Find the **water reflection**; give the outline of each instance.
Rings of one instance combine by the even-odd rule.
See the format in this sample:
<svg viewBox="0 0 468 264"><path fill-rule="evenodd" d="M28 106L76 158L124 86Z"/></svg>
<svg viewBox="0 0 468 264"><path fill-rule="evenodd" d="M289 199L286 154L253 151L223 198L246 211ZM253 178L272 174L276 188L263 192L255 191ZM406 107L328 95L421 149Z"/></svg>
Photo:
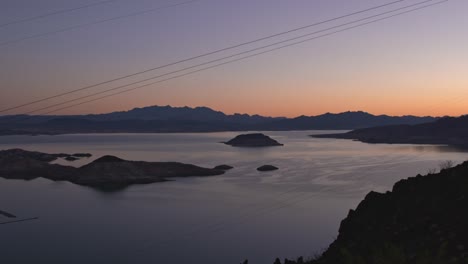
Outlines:
<svg viewBox="0 0 468 264"><path fill-rule="evenodd" d="M43 179L30 181L0 180L0 207L21 217L40 216L40 222L0 227L2 256L5 263L202 263L239 263L248 257L252 263L269 264L278 256L292 258L301 255L310 255L326 247L336 235L340 221L370 190L387 191L398 180L421 173L438 166L441 161L452 160L457 163L467 159L466 152L447 146L378 145L342 140L312 138L307 135L325 131L301 131L297 132L265 132L285 145L284 147L259 149L240 149L218 143L235 137L238 133L111 135L72 135L28 137L24 136L0 137L0 149L15 148L58 153L90 152L93 158L61 163L80 166L104 155L114 155L125 159L155 161L177 161L210 167L222 164L233 165L234 169L221 176L202 178L186 178L168 182L131 186L117 192L106 192L65 182L53 182ZM265 164L273 164L281 170L261 174L256 168Z"/></svg>
<svg viewBox="0 0 468 264"><path fill-rule="evenodd" d="M460 146L437 145L409 145L403 146L399 145L399 147L406 148L411 148L411 151L418 152L439 152L444 153L461 152L465 153L468 152L468 148Z"/></svg>

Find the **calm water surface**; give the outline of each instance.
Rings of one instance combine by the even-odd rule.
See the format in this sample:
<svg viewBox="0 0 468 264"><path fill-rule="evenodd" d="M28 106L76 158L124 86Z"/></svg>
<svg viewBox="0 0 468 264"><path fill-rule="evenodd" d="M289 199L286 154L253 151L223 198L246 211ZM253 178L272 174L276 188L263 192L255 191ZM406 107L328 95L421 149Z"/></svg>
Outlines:
<svg viewBox="0 0 468 264"><path fill-rule="evenodd" d="M46 152L91 152L95 157L73 163L61 162L70 165L79 166L103 155L115 155L125 159L155 161L177 161L210 167L228 163L236 168L221 176L179 179L169 182L132 186L120 192L103 192L65 182L54 182L43 179L25 181L0 179L0 209L15 214L19 217L41 217L38 221L6 225L0 225L1 263L162 263L166 264L197 263L203 264L238 263L247 258L254 264L271 264L275 257L309 256L322 250L336 237L340 221L370 190L389 191L394 182L436 168L441 161L452 160L457 163L468 159L468 154L448 147L404 145L373 145L344 140L310 138L308 135L324 131L303 131L299 132L266 132L286 146L260 149L235 148L218 143L234 137L238 133L172 134L120 134L44 136L16 136L0 137L0 149L17 148ZM264 173L257 172L256 168L266 163L280 167L279 171ZM0 221L5 221L6 217L0 216Z"/></svg>

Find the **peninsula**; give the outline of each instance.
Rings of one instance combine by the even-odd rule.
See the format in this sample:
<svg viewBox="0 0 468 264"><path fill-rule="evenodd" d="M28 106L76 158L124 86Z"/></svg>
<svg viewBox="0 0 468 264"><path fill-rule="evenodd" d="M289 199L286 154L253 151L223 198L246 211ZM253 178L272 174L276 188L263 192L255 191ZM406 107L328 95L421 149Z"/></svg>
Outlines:
<svg viewBox="0 0 468 264"><path fill-rule="evenodd" d="M415 125L401 125L383 126L358 129L346 133L336 134L313 135L312 137L325 138L331 138L352 139L367 143L409 144L440 144L466 148L468 145L468 115L455 118L451 117L443 118L433 122Z"/></svg>
<svg viewBox="0 0 468 264"><path fill-rule="evenodd" d="M175 162L157 162L131 161L125 160L112 156L106 156L99 158L88 164L78 168L49 163L57 158L58 155L27 151L19 149L12 149L0 151L0 177L8 179L16 179L31 180L40 177L46 178L55 181L68 181L76 184L103 188L124 187L133 184L142 184L165 181L169 178L179 177L202 176L212 176L224 174L224 170L199 167L194 165Z"/></svg>

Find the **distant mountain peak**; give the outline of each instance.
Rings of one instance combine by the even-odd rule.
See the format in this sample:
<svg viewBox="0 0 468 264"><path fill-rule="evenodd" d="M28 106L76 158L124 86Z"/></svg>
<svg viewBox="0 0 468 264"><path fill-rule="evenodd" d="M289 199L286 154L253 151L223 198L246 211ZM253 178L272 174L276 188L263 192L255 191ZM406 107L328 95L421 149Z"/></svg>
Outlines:
<svg viewBox="0 0 468 264"><path fill-rule="evenodd" d="M194 107L186 106L176 107L168 105L163 106L153 105L128 110L103 114L67 116L32 116L25 121L12 123L7 119L0 118L0 135L13 134L17 131L23 133L39 134L44 133L89 133L94 132L98 133L131 132L147 133L162 132L195 132L273 130L281 131L292 130L347 130L379 126L404 124L409 125L425 123L435 121L437 118L407 116L399 117L383 115L375 115L362 111L349 111L338 113L327 113L322 115L310 116L303 115L293 118L260 116L256 114L252 115L242 113L226 114L205 106L198 106Z"/></svg>

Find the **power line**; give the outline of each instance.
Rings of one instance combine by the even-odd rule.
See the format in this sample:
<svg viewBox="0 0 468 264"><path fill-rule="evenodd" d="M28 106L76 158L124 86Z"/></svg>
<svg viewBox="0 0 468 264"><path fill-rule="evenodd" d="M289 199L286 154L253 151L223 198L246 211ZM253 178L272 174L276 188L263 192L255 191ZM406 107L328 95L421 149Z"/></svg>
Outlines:
<svg viewBox="0 0 468 264"><path fill-rule="evenodd" d="M104 0L106 1L102 1L89 4L77 7L65 9L60 10L35 16L16 20L2 24L0 24L0 28L8 26L15 24L23 23L45 18L47 17L65 13L73 12L82 9L84 9L100 5L107 4L113 2L120 1L118 0Z"/></svg>
<svg viewBox="0 0 468 264"><path fill-rule="evenodd" d="M32 39L43 37L49 35L60 33L80 28L84 27L103 23L117 20L135 16L138 16L149 13L165 9L179 6L196 2L203 1L201 0L192 0L179 3L167 5L147 10L136 12L129 14L125 15L117 16L111 18L95 21L96 22L85 23L57 30L32 35L21 38L11 40L3 42L0 42L0 46L5 46L20 42L27 40Z"/></svg>
<svg viewBox="0 0 468 264"><path fill-rule="evenodd" d="M317 37L300 42L298 42L288 45L277 48L278 49L283 48L305 42L314 39L334 34L354 28L362 26L393 17L418 10L449 1L445 0L428 5L403 12L394 15L364 23L338 31L337 31ZM271 212L275 210L278 210L285 207L295 203L307 200L300 195L291 199L285 200L293 202L289 204L286 203L277 208L265 208L262 210L266 213ZM215 232L220 230L219 225L215 225L212 231ZM244 59L249 57L256 56L264 53L258 53L253 55L239 59L238 60ZM255 215L258 215L262 213L262 211L257 211ZM245 215L238 220L242 220L249 215ZM218 65L222 65L233 62L235 61L231 61ZM292 201L293 199L295 200L300 197L300 200L296 201ZM264 52L270 52L277 49L275 49ZM212 67L217 67L216 65ZM220 224L225 224L224 222ZM394 12L396 11L391 11ZM305 198L305 194L304 197Z"/></svg>
<svg viewBox="0 0 468 264"><path fill-rule="evenodd" d="M207 226L199 226L182 235L182 237L192 236L199 232L209 229L217 228L220 226L229 224L234 223L232 218L229 218L229 222L223 219L219 219L222 220L215 223L210 224ZM277 193L273 196L262 199L264 201L268 201L272 198L278 198L289 194L293 192L298 191L304 187L300 186L298 187L294 187L282 192ZM244 210L235 216L238 218L244 218L255 213L259 213L260 209L255 209L253 210ZM148 242L138 251L141 252L145 251L150 248L150 244L153 242ZM160 245L172 242L172 239L169 239L156 244ZM292 200L291 197L280 202L281 203ZM299 195L292 198L297 198L303 195ZM278 204L276 204L272 207L276 207ZM269 208L260 208L264 210ZM177 233L173 234L176 235Z"/></svg>
<svg viewBox="0 0 468 264"><path fill-rule="evenodd" d="M237 48L262 41L298 31L308 28L313 27L338 20L381 8L408 0L399 0L380 5L355 12L326 20L289 30L264 37L250 41L245 42L210 52L184 59L178 61L144 70L95 84L76 89L37 100L28 102L23 104L8 108L0 110L0 114L1 113L35 104L81 91L90 89L99 86L131 77L139 75L164 68L193 60L215 54L225 51Z"/></svg>
<svg viewBox="0 0 468 264"><path fill-rule="evenodd" d="M263 215L274 212L293 205L307 201L316 196L316 194L307 192L303 194L299 194L289 198L285 199L274 205L270 207L266 207L258 209L252 210L246 210L236 216L234 219L230 218L226 221L219 221L204 227L200 226L199 228L193 229L189 232L187 232L181 236L185 238L193 236L200 232L207 233L208 231L213 233L217 232L222 231L222 229L229 225L243 223L245 219L258 216ZM292 192L300 191L304 187L300 186L289 189L271 197L273 198L277 198L288 194ZM398 161L390 163L386 163L386 165L391 165L390 168L394 168L403 163L405 163L401 161ZM169 238L168 240L158 243L159 246L165 244L175 241ZM141 250L144 251L151 247L148 242ZM329 176L331 173L327 173L321 176ZM374 166L377 164L369 164L369 166Z"/></svg>
<svg viewBox="0 0 468 264"><path fill-rule="evenodd" d="M246 219L271 213L296 204L308 201L312 198L316 197L315 193L306 192L303 194L299 193L299 194L280 201L280 202L272 206L260 208L255 208L252 210L245 210L233 217L229 217L228 220L220 219L222 221L203 226L199 226L179 236L185 239L194 236L202 232L205 236L207 232L215 233L221 231L229 225L233 225L245 222ZM173 239L168 239L157 243L146 242L141 249L138 250L139 253L146 251L152 247L166 245L177 240ZM274 195L269 198L263 199L261 200L267 201L271 198L278 198L303 189L303 185L298 187L294 187ZM391 162L386 165L392 165L391 169L403 163L401 162ZM321 177L330 175L333 173L326 173ZM374 166L377 164L369 164L369 166ZM178 235L178 233L173 233L173 235Z"/></svg>
<svg viewBox="0 0 468 264"><path fill-rule="evenodd" d="M304 194L299 194L281 201L277 204L270 207L265 207L258 209L250 210L246 210L242 213L237 215L233 218L231 218L227 221L219 221L214 223L207 226L202 226L198 228L192 230L186 233L181 235L180 238L187 238L192 237L196 235L201 232L205 235L209 232L213 233L221 231L224 227L241 223L246 219L258 216L279 210L286 207L293 205L297 203L306 201L310 193ZM153 243L158 246L165 245L175 241L175 239L169 238L169 239L162 241L158 243ZM145 251L154 246L152 242L148 242L147 245L143 245L143 246L139 251L140 253ZM271 198L277 198L276 195ZM299 190L300 188L293 188ZM295 190L291 190L291 192ZM285 194L286 192L282 193Z"/></svg>
<svg viewBox="0 0 468 264"><path fill-rule="evenodd" d="M398 16L430 7L450 1L448 0L444 0L416 8L415 8L389 16L356 25L328 33L303 40L278 47L232 60L192 71L153 82L114 93L93 99L68 106L50 111L42 114L44 115L56 112L73 107L121 94L125 93L153 85L182 77L210 69L219 67L228 64L254 57L271 52L293 46L310 41L339 33L370 24L389 19ZM75 99L70 100L64 103L60 103L52 106L34 110L34 112L47 109L61 105L93 96L122 88L133 84L129 84L90 95ZM209 64L218 61L237 56L241 54L249 53L255 50L263 49L266 47L277 45L291 40L288 40L273 44L267 46L244 52L206 63L200 65ZM178 72L201 66L197 65L198 66L193 66L186 69L180 70ZM372 17L384 15L383 14L395 11L390 11L377 15L372 16ZM357 23L355 22L346 23L340 26L344 26L351 23ZM362 19L360 21L368 19L368 18ZM424 3L429 1L425 1L420 3ZM173 74L174 72L167 74Z"/></svg>
<svg viewBox="0 0 468 264"><path fill-rule="evenodd" d="M251 214L246 214L242 216L238 219L239 221L228 223L221 223L213 226L207 231L217 232L221 230L226 224L233 224L240 223L244 219L248 217L255 216L268 213L273 212L300 202L303 202L313 197L313 196L308 194L303 196L301 195L293 197L282 202L282 204L275 205L274 207L268 208L264 208L261 210L256 211ZM366 23L361 24L356 27L361 26L382 20L399 15L411 12L431 6L443 3L449 1L447 0L439 2L433 4L422 7L404 12L391 16L381 19ZM338 31L330 34L334 34L342 31ZM347 30L355 27L349 27L351 28L345 29Z"/></svg>
<svg viewBox="0 0 468 264"><path fill-rule="evenodd" d="M291 41L303 38L307 36L313 35L324 32L334 29L353 24L363 21L376 17L402 10L429 2L434 0L427 0L422 2L421 2L410 5L375 15L345 23L340 25L335 26L296 37L278 42L257 48L235 54L218 59L213 60L203 63L188 67L178 70L166 73L153 77L131 83L112 88L102 91L91 94L66 101L60 103L37 109L24 113L22 115L27 115L69 103L92 97L98 95L130 86L166 76L203 66L227 59L233 58L241 55L251 53L251 52L278 45Z"/></svg>

